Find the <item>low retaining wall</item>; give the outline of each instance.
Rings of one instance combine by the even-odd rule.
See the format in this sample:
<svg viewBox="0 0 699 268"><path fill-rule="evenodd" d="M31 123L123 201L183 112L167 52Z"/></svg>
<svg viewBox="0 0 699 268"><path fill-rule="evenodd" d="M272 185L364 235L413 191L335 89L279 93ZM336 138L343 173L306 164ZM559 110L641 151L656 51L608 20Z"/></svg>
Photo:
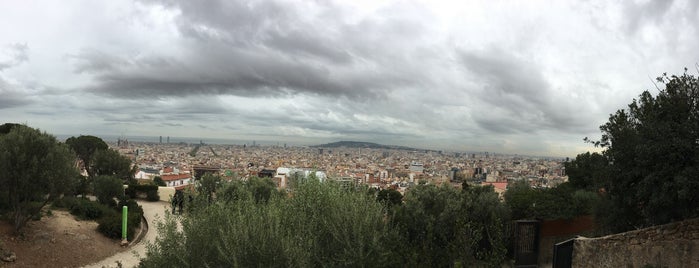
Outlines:
<svg viewBox="0 0 699 268"><path fill-rule="evenodd" d="M158 193L160 200L160 201L171 202L172 197L175 195L175 187L158 187Z"/></svg>
<svg viewBox="0 0 699 268"><path fill-rule="evenodd" d="M574 240L572 266L575 267L699 267L699 218L663 225L596 238L587 238L581 237Z"/></svg>

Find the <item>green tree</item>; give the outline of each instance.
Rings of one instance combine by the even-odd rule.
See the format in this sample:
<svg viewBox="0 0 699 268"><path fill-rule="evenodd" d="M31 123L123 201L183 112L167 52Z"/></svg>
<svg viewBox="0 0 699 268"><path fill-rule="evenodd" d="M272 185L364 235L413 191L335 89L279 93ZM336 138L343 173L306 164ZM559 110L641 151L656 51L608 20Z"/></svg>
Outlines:
<svg viewBox="0 0 699 268"><path fill-rule="evenodd" d="M376 196L377 201L378 201L390 208L402 204L403 195L401 193L394 189L381 189L377 194L377 198Z"/></svg>
<svg viewBox="0 0 699 268"><path fill-rule="evenodd" d="M87 172L90 177L97 175L93 172L92 165L94 155L97 151L104 150L108 150L108 145L100 138L94 136L86 135L82 135L78 137L71 137L66 140L66 144L70 146L77 155L78 158L82 161Z"/></svg>
<svg viewBox="0 0 699 268"><path fill-rule="evenodd" d="M608 168L608 160L602 154L586 152L588 153L580 154L573 160L565 163L565 170L573 187L580 189L595 190L603 186Z"/></svg>
<svg viewBox="0 0 699 268"><path fill-rule="evenodd" d="M107 205L111 207L116 207L117 203L116 199L117 200L124 200L124 189L122 180L113 176L100 175L95 178L94 183L94 193L100 203Z"/></svg>
<svg viewBox="0 0 699 268"><path fill-rule="evenodd" d="M73 154L65 144L58 143L54 137L44 132L22 125L12 125L4 124L0 129L7 132L0 135L0 187L1 196L6 197L14 228L17 232L34 216L39 215L40 211L48 202L73 189L77 175Z"/></svg>
<svg viewBox="0 0 699 268"><path fill-rule="evenodd" d="M609 116L609 121L600 127L602 134L601 139L592 143L605 149L603 153L609 164L609 174L615 174L603 183L606 193L606 204L610 207L606 211L606 222L613 231L620 231L695 217L699 216L699 147L699 80L692 75L687 74L685 68L685 74L678 76L670 76L664 75L657 80L665 86L655 97L647 90L628 105L628 109L619 111Z"/></svg>
<svg viewBox="0 0 699 268"><path fill-rule="evenodd" d="M158 186L166 186L166 184L162 178L161 176L155 176L153 179L153 183Z"/></svg>
<svg viewBox="0 0 699 268"><path fill-rule="evenodd" d="M525 181L516 181L508 185L507 191L504 194L504 199L511 211L512 218L517 220L521 219L534 218L534 205L538 199L536 191Z"/></svg>
<svg viewBox="0 0 699 268"><path fill-rule="evenodd" d="M214 197L217 190L221 186L221 178L218 176L206 173L198 182L197 185L197 191L208 203L212 203Z"/></svg>
<svg viewBox="0 0 699 268"><path fill-rule="evenodd" d="M505 226L509 219L509 213L507 209L499 200L498 195L494 192L492 187L472 187L459 191L448 185L440 187L432 185L420 185L413 188L406 194L404 204L398 208L391 224L400 232L399 246L393 248L404 262L401 266L426 266L447 267L452 266L456 263L469 264L473 266L490 264L497 266L504 259L506 251L505 244ZM407 248L400 245L412 245Z"/></svg>
<svg viewBox="0 0 699 268"><path fill-rule="evenodd" d="M94 153L93 160L92 171L94 176L104 175L109 176L114 176L123 180L128 180L134 177L135 172L132 168L130 159L121 155L118 151L111 149L104 150L99 150Z"/></svg>
<svg viewBox="0 0 699 268"><path fill-rule="evenodd" d="M270 199L272 195L277 193L276 189L276 185L271 179L267 178L259 178L254 176L249 178L246 184L252 194L255 201L258 202L266 202Z"/></svg>

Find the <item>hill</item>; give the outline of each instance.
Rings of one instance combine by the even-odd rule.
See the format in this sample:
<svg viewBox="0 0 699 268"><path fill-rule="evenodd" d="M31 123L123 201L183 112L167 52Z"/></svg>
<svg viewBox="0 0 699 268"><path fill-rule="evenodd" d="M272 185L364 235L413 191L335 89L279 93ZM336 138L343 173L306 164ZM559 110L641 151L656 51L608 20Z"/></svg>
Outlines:
<svg viewBox="0 0 699 268"><path fill-rule="evenodd" d="M310 147L327 148L337 148L341 147L352 148L361 148L382 149L408 150L421 150L417 149L403 146L390 145L386 145L369 142L351 141L340 141L336 142L318 145L312 146Z"/></svg>

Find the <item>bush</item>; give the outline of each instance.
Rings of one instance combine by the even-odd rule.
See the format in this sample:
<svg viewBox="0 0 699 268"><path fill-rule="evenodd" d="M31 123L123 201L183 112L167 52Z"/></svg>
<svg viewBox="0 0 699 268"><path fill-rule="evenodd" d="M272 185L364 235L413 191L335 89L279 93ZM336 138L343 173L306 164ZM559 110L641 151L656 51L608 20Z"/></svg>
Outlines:
<svg viewBox="0 0 699 268"><path fill-rule="evenodd" d="M110 238L117 239L121 238L122 218L121 207L125 205L128 207L127 234L127 239L129 240L133 239L135 231L140 225L143 212L142 208L133 200L129 200L127 201L123 201L119 203L119 212L110 213L97 221L99 225L98 228L99 232Z"/></svg>
<svg viewBox="0 0 699 268"><path fill-rule="evenodd" d="M146 192L147 195L146 198L147 201L159 201L160 199L157 188L156 190L153 191L153 190Z"/></svg>
<svg viewBox="0 0 699 268"><path fill-rule="evenodd" d="M111 210L107 207L99 203L85 199L80 199L76 198L69 208L70 213L83 220L92 220L99 219Z"/></svg>

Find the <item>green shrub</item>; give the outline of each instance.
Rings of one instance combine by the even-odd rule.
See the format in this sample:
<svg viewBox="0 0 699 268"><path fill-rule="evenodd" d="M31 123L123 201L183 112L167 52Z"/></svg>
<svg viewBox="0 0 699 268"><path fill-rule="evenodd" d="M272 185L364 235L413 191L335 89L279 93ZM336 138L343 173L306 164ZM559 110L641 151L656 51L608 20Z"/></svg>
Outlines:
<svg viewBox="0 0 699 268"><path fill-rule="evenodd" d="M70 208L70 213L81 219L86 220L94 220L102 217L106 213L111 209L99 203L92 201L84 199L76 199L77 202L73 203Z"/></svg>
<svg viewBox="0 0 699 268"><path fill-rule="evenodd" d="M111 176L99 176L95 178L94 185L94 191L97 198L100 203L113 207L117 205L114 199L122 199L124 194L123 183L121 179Z"/></svg>
<svg viewBox="0 0 699 268"><path fill-rule="evenodd" d="M156 190L151 190L146 193L147 195L146 200L149 201L159 201L160 199L157 188Z"/></svg>
<svg viewBox="0 0 699 268"><path fill-rule="evenodd" d="M124 191L126 196L131 199L135 199L137 196L137 192L135 187L133 186L135 185L129 185Z"/></svg>
<svg viewBox="0 0 699 268"><path fill-rule="evenodd" d="M98 220L98 231L106 236L110 238L117 239L121 238L122 222L121 208L118 212L111 210L113 212ZM129 201L119 203L120 208L125 205L128 207L127 234L127 239L129 240L133 239L135 231L140 225L143 212L142 208L133 200L127 200Z"/></svg>

